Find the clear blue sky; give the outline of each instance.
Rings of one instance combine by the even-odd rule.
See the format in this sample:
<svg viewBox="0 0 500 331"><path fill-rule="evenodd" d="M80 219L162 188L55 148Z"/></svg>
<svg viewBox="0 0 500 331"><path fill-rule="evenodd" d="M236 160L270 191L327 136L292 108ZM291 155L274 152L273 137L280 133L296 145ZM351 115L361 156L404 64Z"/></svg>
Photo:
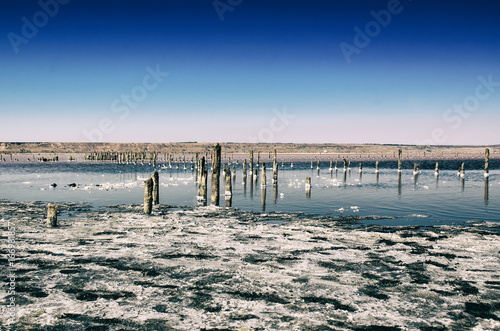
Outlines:
<svg viewBox="0 0 500 331"><path fill-rule="evenodd" d="M345 0L332 1L188 0L99 1L87 0L8 0L0 3L0 104L1 120L0 141L104 141L119 142L230 141L440 144L500 144L500 1L367 1Z"/></svg>

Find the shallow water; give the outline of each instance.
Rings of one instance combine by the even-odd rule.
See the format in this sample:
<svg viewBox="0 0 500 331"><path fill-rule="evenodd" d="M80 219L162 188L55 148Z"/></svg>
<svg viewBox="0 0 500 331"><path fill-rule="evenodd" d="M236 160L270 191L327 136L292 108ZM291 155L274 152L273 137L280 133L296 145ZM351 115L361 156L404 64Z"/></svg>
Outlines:
<svg viewBox="0 0 500 331"><path fill-rule="evenodd" d="M317 215L353 217L363 224L398 225L428 225L462 223L482 221L500 222L500 171L495 161L490 163L490 175L486 182L483 174L482 161L466 160L466 175L463 181L456 173L462 161L452 160L446 161L440 160L440 171L437 179L434 173L434 161L420 161L421 174L413 176L413 163L405 162L399 180L395 162L380 162L380 172L376 176L373 162L364 162L362 174L353 164L351 170L344 172L342 168L330 172L326 162L321 164L321 170L311 169L310 163L295 163L293 170L288 162L283 168L280 162L278 186L272 186L272 164L268 163L266 186L262 188L260 174L255 181L249 176L243 181L241 163L236 165L236 174L233 179L232 207L248 211L296 213L300 212ZM197 184L190 163L185 171L182 164L179 169L148 165L128 165L107 163L6 163L0 164L0 198L12 201L86 202L95 207L122 204L139 204L143 202L144 182L156 168L160 174L160 203L169 205L196 206ZM312 188L309 196L305 190L305 177L311 177ZM220 205L225 206L223 177L221 175L221 190ZM55 182L58 187L50 187ZM76 187L67 186L74 183Z"/></svg>

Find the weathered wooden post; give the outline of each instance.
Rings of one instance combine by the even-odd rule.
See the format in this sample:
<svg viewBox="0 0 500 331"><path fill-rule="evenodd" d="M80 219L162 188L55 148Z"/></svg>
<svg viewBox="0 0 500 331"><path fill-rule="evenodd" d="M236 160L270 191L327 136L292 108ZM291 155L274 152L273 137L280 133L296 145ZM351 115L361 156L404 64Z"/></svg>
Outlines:
<svg viewBox="0 0 500 331"><path fill-rule="evenodd" d="M347 168L347 162L345 158L343 160L343 171L346 172Z"/></svg>
<svg viewBox="0 0 500 331"><path fill-rule="evenodd" d="M54 204L49 203L47 206L47 226L50 227L56 227L58 226L57 219L58 206Z"/></svg>
<svg viewBox="0 0 500 331"><path fill-rule="evenodd" d="M313 169L313 161L311 159L311 169Z"/></svg>
<svg viewBox="0 0 500 331"><path fill-rule="evenodd" d="M246 159L244 159L243 162L243 167L242 165L243 169L242 171L243 173L243 178L246 179L247 173L247 168Z"/></svg>
<svg viewBox="0 0 500 331"><path fill-rule="evenodd" d="M144 213L147 214L151 214L152 210L152 203L153 197L152 199L153 187L153 180L150 176L144 183L145 183L144 202Z"/></svg>
<svg viewBox="0 0 500 331"><path fill-rule="evenodd" d="M317 163L317 170L320 170L320 162L318 158Z"/></svg>
<svg viewBox="0 0 500 331"><path fill-rule="evenodd" d="M489 176L489 159L490 153L489 148L486 148L485 151L485 165L484 176L487 177Z"/></svg>
<svg viewBox="0 0 500 331"><path fill-rule="evenodd" d="M462 162L460 175L463 179L465 176L465 174L464 163L463 164Z"/></svg>
<svg viewBox="0 0 500 331"><path fill-rule="evenodd" d="M440 163L436 162L435 169L435 176L437 177L439 174L439 164Z"/></svg>
<svg viewBox="0 0 500 331"><path fill-rule="evenodd" d="M159 175L158 171L155 170L152 177L153 181L153 204L159 204Z"/></svg>
<svg viewBox="0 0 500 331"><path fill-rule="evenodd" d="M414 169L413 173L415 176L418 175L418 164L416 163L414 163Z"/></svg>
<svg viewBox="0 0 500 331"><path fill-rule="evenodd" d="M211 204L219 207L219 184L220 178L221 156L221 147L219 143L218 143L213 146L212 161L212 179L211 186L212 184Z"/></svg>
<svg viewBox="0 0 500 331"><path fill-rule="evenodd" d="M250 150L249 163L249 171L252 177L253 175L253 150L254 149Z"/></svg>
<svg viewBox="0 0 500 331"><path fill-rule="evenodd" d="M257 154L257 168L256 166L257 170L259 166L258 166L260 163L260 151L258 151Z"/></svg>
<svg viewBox="0 0 500 331"><path fill-rule="evenodd" d="M375 168L375 173L379 173L379 161L376 161Z"/></svg>
<svg viewBox="0 0 500 331"><path fill-rule="evenodd" d="M399 149L398 154L398 172L401 172L402 171L401 167L402 151L403 150Z"/></svg>
<svg viewBox="0 0 500 331"><path fill-rule="evenodd" d="M207 185L208 169L205 167L204 163L205 157L203 157L203 167L200 168L200 177L198 193L197 201L198 199L198 204L205 206L207 205Z"/></svg>
<svg viewBox="0 0 500 331"><path fill-rule="evenodd" d="M225 195L227 196L231 196L232 194L232 190L231 171L229 167L225 165L224 167L225 181Z"/></svg>
<svg viewBox="0 0 500 331"><path fill-rule="evenodd" d="M228 166L224 166L225 180L225 197L226 207L231 207L232 203L232 180L231 171L229 167Z"/></svg>
<svg viewBox="0 0 500 331"><path fill-rule="evenodd" d="M311 177L306 177L306 181L305 186L306 196L309 197L310 197L311 189Z"/></svg>
<svg viewBox="0 0 500 331"><path fill-rule="evenodd" d="M295 167L294 166L293 162L291 162L291 168Z"/></svg>
<svg viewBox="0 0 500 331"><path fill-rule="evenodd" d="M361 174L362 170L362 164L360 161L359 166L359 171Z"/></svg>
<svg viewBox="0 0 500 331"><path fill-rule="evenodd" d="M272 182L273 184L277 184L278 180L278 164L275 159L274 163L273 164L273 173Z"/></svg>
<svg viewBox="0 0 500 331"><path fill-rule="evenodd" d="M262 167L261 182L261 186L264 187L266 186L266 164L264 163L262 163Z"/></svg>
<svg viewBox="0 0 500 331"><path fill-rule="evenodd" d="M235 165L233 165L232 170L233 181L235 181L236 177L236 169Z"/></svg>

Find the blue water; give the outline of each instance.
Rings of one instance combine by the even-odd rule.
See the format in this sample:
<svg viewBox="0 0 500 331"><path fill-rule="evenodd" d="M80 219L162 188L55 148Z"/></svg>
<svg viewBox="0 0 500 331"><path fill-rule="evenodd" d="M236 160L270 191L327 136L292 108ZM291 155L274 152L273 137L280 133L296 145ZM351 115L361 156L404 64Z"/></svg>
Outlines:
<svg viewBox="0 0 500 331"><path fill-rule="evenodd" d="M295 163L293 170L288 162L283 168L280 163L277 191L272 184L272 163L267 164L267 185L262 189L260 174L255 182L248 176L244 185L241 164L236 164L236 174L233 186L232 207L248 211L273 212L302 212L308 214L352 217L364 224L399 225L414 225L461 224L472 221L500 221L500 171L496 160L490 163L490 175L486 182L483 173L483 161L466 160L466 175L463 181L456 173L462 162L457 160L440 161L439 177L435 178L434 169L435 162L419 161L421 172L416 178L413 174L413 162L404 162L399 182L396 162L381 162L379 176L375 175L374 162L364 162L361 175L353 162L351 171L344 172L340 162L338 171L329 171L329 163L321 163L321 170L311 169L310 162ZM179 169L148 165L124 165L109 163L1 163L0 168L0 198L14 201L87 202L97 207L120 204L141 204L143 200L143 181L149 177L156 168L160 174L160 203L170 205L196 205L197 184L190 163L184 171L182 164ZM312 187L309 195L305 193L305 177L311 177ZM225 205L223 176L221 174L221 189L220 206ZM78 184L76 188L68 187L70 183ZM50 183L56 183L58 187L52 188Z"/></svg>

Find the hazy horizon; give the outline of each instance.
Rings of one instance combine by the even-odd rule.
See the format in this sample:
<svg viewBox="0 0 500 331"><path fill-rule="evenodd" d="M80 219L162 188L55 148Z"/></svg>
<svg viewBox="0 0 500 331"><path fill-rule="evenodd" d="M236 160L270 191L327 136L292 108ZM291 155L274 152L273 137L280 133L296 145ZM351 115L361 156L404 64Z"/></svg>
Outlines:
<svg viewBox="0 0 500 331"><path fill-rule="evenodd" d="M327 143L431 145L500 145L498 104L500 100L500 24L497 18L500 3L492 1L461 2L396 0L382 1L256 1L234 0L199 1L142 1L24 0L2 4L0 27L4 36L0 51L3 75L0 79L2 126L0 141L23 142L200 142Z"/></svg>

